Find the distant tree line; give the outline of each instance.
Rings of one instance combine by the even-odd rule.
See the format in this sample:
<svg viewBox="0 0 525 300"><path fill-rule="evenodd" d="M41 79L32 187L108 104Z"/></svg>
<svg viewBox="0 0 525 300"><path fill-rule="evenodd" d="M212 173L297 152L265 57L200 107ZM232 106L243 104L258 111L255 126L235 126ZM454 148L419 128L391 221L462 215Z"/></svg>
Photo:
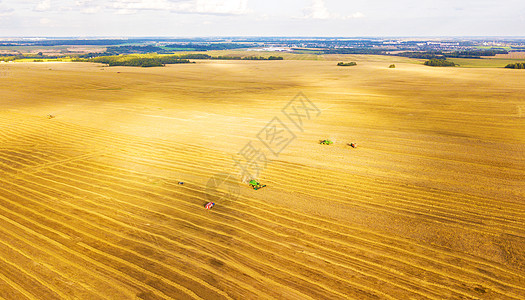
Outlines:
<svg viewBox="0 0 525 300"><path fill-rule="evenodd" d="M41 51L37 54L23 54L7 55L0 57L0 61L4 61L5 62L18 60L23 59L51 59L64 58L64 56L60 56L54 55L51 56L43 55Z"/></svg>
<svg viewBox="0 0 525 300"><path fill-rule="evenodd" d="M110 66L123 66L146 67L159 67L169 64L192 63L187 59L182 59L177 56L160 56L150 57L128 56L106 56L104 57L98 57L89 59L88 61L97 63L101 63L106 64Z"/></svg>
<svg viewBox="0 0 525 300"><path fill-rule="evenodd" d="M486 50L478 50L460 51L456 51L449 53L445 53L444 55L445 57L456 58L480 58L484 56L494 56L497 54L508 54L508 51L507 51L503 49L488 49Z"/></svg>
<svg viewBox="0 0 525 300"><path fill-rule="evenodd" d="M4 57L0 57L0 61L6 62L13 61L16 59L15 56L2 56Z"/></svg>
<svg viewBox="0 0 525 300"><path fill-rule="evenodd" d="M445 59L437 59L433 58L425 62L424 65L430 66L447 67L451 67L456 66L456 64L450 61L448 61Z"/></svg>
<svg viewBox="0 0 525 300"><path fill-rule="evenodd" d="M283 57L273 56L269 56L268 58L260 56L259 57L255 56L247 56L243 57L239 56L218 56L216 57L210 57L211 59L226 60L283 60Z"/></svg>
<svg viewBox="0 0 525 300"><path fill-rule="evenodd" d="M396 56L409 57L407 58L429 59L433 59L454 58L468 58L479 59L484 56L494 56L497 54L508 54L508 51L501 49L488 49L484 50L479 50L457 51L450 52L436 51L414 52L404 52L396 54Z"/></svg>
<svg viewBox="0 0 525 300"><path fill-rule="evenodd" d="M261 57L263 56L258 57L254 56L245 56L247 57L242 57L242 60L283 60L283 57L277 56Z"/></svg>
<svg viewBox="0 0 525 300"><path fill-rule="evenodd" d="M515 63L506 65L505 68L518 69L525 69L525 62L521 63Z"/></svg>
<svg viewBox="0 0 525 300"><path fill-rule="evenodd" d="M441 51L426 51L424 52L404 52L396 54L394 55L404 57L420 59L445 59L445 57Z"/></svg>
<svg viewBox="0 0 525 300"><path fill-rule="evenodd" d="M355 62L350 62L346 63L342 62L340 62L336 64L338 65L336 66L355 66L358 64Z"/></svg>
<svg viewBox="0 0 525 300"><path fill-rule="evenodd" d="M191 63L190 59L216 59L239 60L283 60L283 57L271 56L267 58L263 57L249 56L245 57L229 56L219 56L215 57L205 54L194 54L172 55L158 55L154 54L148 56L144 55L142 56L134 54L132 55L122 55L102 56L86 58L78 57L71 60L77 62L82 62L86 61L90 62L106 64L110 66L124 66L147 67L156 67L168 64Z"/></svg>

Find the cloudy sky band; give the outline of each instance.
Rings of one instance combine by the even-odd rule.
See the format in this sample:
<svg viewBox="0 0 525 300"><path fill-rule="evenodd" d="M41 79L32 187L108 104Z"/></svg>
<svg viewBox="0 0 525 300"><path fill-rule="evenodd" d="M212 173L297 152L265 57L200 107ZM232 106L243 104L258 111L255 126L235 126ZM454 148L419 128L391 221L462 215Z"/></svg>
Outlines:
<svg viewBox="0 0 525 300"><path fill-rule="evenodd" d="M7 36L96 36L254 36L258 35L271 36L521 36L525 35L525 1L519 0L470 0L458 1L446 0L436 1L424 0L414 1L400 0L396 1L378 0L366 1L318 0L132 0L104 1L100 0L0 0L0 36Z"/></svg>

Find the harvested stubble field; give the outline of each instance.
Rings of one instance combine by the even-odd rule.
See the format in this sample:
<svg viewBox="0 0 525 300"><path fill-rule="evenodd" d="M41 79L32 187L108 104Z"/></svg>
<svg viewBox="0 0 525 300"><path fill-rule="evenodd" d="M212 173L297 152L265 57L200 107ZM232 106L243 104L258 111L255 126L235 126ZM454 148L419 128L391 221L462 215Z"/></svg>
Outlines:
<svg viewBox="0 0 525 300"><path fill-rule="evenodd" d="M525 71L501 69L434 68L396 61L396 69L388 69L389 62L370 58L351 68L339 68L331 61L209 61L151 69L118 67L109 68L87 63L9 63L9 75L0 79L0 298L7 299L376 299L522 299L525 294L525 86ZM202 207L210 198L205 187L211 175L234 170L232 157L275 116L282 117L281 110L300 90L321 110L320 116L304 121L304 131L295 130L297 138L266 166L259 179L269 186L256 192L241 182L238 198L219 199L211 211ZM332 139L334 145L319 145L319 139ZM358 143L355 150L346 145L350 142Z"/></svg>

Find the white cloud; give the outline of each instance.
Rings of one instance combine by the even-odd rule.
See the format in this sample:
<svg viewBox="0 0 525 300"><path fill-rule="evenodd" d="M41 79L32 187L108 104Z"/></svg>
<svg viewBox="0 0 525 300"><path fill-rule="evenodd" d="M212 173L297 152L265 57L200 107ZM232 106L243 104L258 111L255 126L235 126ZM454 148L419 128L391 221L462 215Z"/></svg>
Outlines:
<svg viewBox="0 0 525 300"><path fill-rule="evenodd" d="M8 7L0 2L0 17L2 17L9 16L13 14L14 10L12 7Z"/></svg>
<svg viewBox="0 0 525 300"><path fill-rule="evenodd" d="M354 36L460 35L523 35L525 26L525 1L521 0L443 0L439 2L428 0L419 1L407 0L389 1L385 0L369 1L328 0L321 1L305 0L210 0L136 0L132 1L116 0L0 0L0 35L7 36L22 35L33 36L38 34L56 36L96 35L111 36L145 36L150 35L183 36L280 35L297 36ZM46 26L40 25L39 20L45 16L52 21ZM232 18L211 16L243 15L248 16ZM136 13L136 15L117 15L117 13ZM352 23L352 26L342 26L343 23ZM45 11L35 13L37 7ZM203 25L207 20L213 23ZM134 26L127 26L132 21ZM118 8L114 7L115 3L119 4Z"/></svg>
<svg viewBox="0 0 525 300"><path fill-rule="evenodd" d="M51 20L47 18L41 18L39 21L41 25L47 25L51 23Z"/></svg>
<svg viewBox="0 0 525 300"><path fill-rule="evenodd" d="M248 13L247 0L118 0L111 3L104 4L107 9L114 9L119 14L131 14L146 10L157 10L168 11L176 13L205 14L217 14L221 15L244 14ZM96 6L95 1L77 1L77 5L87 7L85 8Z"/></svg>
<svg viewBox="0 0 525 300"><path fill-rule="evenodd" d="M270 19L270 16L267 14L258 14L255 19L258 21L266 21Z"/></svg>
<svg viewBox="0 0 525 300"><path fill-rule="evenodd" d="M365 16L364 14L360 12L355 12L357 13L354 13L349 17L354 18L364 18Z"/></svg>
<svg viewBox="0 0 525 300"><path fill-rule="evenodd" d="M312 5L306 8L305 11L305 18L320 19L329 19L333 16L332 15L328 10L326 7L325 2L324 0L312 0Z"/></svg>
<svg viewBox="0 0 525 300"><path fill-rule="evenodd" d="M200 13L223 14L245 14L249 12L247 5L248 0L195 0L195 11L193 12Z"/></svg>
<svg viewBox="0 0 525 300"><path fill-rule="evenodd" d="M96 3L95 4L93 0L79 0L75 2L76 6L80 8L82 13L88 14L92 14L97 13L101 11L103 7L103 3Z"/></svg>
<svg viewBox="0 0 525 300"><path fill-rule="evenodd" d="M145 1L141 0L137 1L133 0L120 0L116 1L112 1L114 2L108 6L120 10L127 10L131 11L138 10L170 10L174 8L178 4L165 0L155 0Z"/></svg>
<svg viewBox="0 0 525 300"><path fill-rule="evenodd" d="M88 14L92 14L100 12L102 8L101 6L94 6L92 7L88 7L82 10L82 12Z"/></svg>
<svg viewBox="0 0 525 300"><path fill-rule="evenodd" d="M334 19L354 19L366 17L362 12L357 12L347 16L343 16L339 14L335 13L331 13L326 6L325 0L312 0L312 4L308 7L304 9L304 18L309 19L317 19L321 20Z"/></svg>
<svg viewBox="0 0 525 300"><path fill-rule="evenodd" d="M36 11L47 11L51 9L51 1L49 0L43 0L39 2L35 8Z"/></svg>
<svg viewBox="0 0 525 300"><path fill-rule="evenodd" d="M0 7L0 17L5 17L13 15L14 10L12 9L1 9Z"/></svg>

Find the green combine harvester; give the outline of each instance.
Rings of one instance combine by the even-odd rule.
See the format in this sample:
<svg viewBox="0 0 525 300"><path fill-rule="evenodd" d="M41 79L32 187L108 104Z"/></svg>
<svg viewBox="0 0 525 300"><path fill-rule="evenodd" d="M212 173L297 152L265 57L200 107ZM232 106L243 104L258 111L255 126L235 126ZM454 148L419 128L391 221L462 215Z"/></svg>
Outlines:
<svg viewBox="0 0 525 300"><path fill-rule="evenodd" d="M249 185L255 190L261 189L262 188L267 186L265 185L260 184L257 180L250 180Z"/></svg>
<svg viewBox="0 0 525 300"><path fill-rule="evenodd" d="M330 145L333 144L333 141L326 139L324 140L320 140L320 144L326 145Z"/></svg>

